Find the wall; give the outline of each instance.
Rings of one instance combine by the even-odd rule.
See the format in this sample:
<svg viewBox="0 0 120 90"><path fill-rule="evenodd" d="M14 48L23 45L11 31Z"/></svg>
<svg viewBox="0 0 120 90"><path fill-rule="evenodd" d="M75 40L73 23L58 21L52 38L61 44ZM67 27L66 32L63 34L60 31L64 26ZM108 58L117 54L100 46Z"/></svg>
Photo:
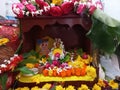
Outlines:
<svg viewBox="0 0 120 90"><path fill-rule="evenodd" d="M0 15L4 17L6 17L6 15L7 13L13 16L15 16L15 15L12 11L12 5L11 7L12 3L16 3L20 1L18 0L2 0L0 3ZM9 4L9 5L8 6L8 4Z"/></svg>
<svg viewBox="0 0 120 90"><path fill-rule="evenodd" d="M120 0L104 0L104 9L105 13L114 18L120 21Z"/></svg>
<svg viewBox="0 0 120 90"><path fill-rule="evenodd" d="M6 12L5 3L7 1L3 0L2 1L0 4L0 14L1 16L5 16L5 10Z"/></svg>

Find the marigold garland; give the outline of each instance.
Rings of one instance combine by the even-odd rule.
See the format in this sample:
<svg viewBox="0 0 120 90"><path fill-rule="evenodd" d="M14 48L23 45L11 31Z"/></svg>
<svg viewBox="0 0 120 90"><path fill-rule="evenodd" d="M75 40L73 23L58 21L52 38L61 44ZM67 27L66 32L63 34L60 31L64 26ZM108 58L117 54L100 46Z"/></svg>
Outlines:
<svg viewBox="0 0 120 90"><path fill-rule="evenodd" d="M105 81L100 79L97 84L96 82L93 86L94 87L89 87L85 84L81 84L81 86L76 88L75 86L69 85L66 87L61 86L63 85L55 85L57 84L54 85L47 83L40 88L39 86L35 86L30 89L31 88L25 87L19 87L14 90L52 90L50 89L55 90L102 90L102 88L110 87L111 89L109 90L115 90L113 89L117 90L118 88L118 83L117 83L112 80L103 82ZM52 87L53 86L56 88L52 89ZM108 84L106 86L103 84ZM108 90L110 89L105 89Z"/></svg>

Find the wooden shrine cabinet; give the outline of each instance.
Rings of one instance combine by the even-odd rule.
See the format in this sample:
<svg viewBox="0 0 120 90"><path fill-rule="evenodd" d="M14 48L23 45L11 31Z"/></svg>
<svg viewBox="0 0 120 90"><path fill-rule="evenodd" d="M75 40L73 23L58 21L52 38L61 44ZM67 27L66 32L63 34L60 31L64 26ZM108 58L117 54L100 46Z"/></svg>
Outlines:
<svg viewBox="0 0 120 90"><path fill-rule="evenodd" d="M88 18L82 18L78 15L65 15L67 16L56 17L48 16L32 17L25 17L18 20L20 20L20 24L23 36L23 45L22 52L27 52L31 50L31 49L35 49L36 41L36 40L46 36L48 36L54 39L55 38L61 38L61 39L63 42L66 50L68 50L76 48L83 48L84 51L90 53L91 46L90 41L86 36L86 34L90 28L91 26L91 20Z"/></svg>

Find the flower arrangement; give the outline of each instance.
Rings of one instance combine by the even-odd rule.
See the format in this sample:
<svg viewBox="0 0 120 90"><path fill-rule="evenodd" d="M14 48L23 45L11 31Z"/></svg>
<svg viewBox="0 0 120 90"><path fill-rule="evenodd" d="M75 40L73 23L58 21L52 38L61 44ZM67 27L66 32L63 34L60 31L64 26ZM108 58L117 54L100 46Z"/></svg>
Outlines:
<svg viewBox="0 0 120 90"><path fill-rule="evenodd" d="M81 84L81 86L80 87L76 87L71 85L66 86L68 87L61 86L63 85L59 85L53 84L53 85L49 83L47 83L41 87L37 86L31 87L32 88L26 87L19 87L14 90L117 90L118 88L118 83L117 83L113 80L108 81L106 80L100 80L102 79L98 80L99 81L92 86L94 87L89 87L85 84Z"/></svg>
<svg viewBox="0 0 120 90"><path fill-rule="evenodd" d="M15 3L12 5L12 9L15 14L20 18L21 18L25 16L33 16L33 17L45 15L46 16L50 15L53 16L60 16L68 14L75 12L76 14L80 14L86 9L88 9L90 15L91 14L92 14L95 9L95 7L97 7L101 9L103 9L103 6L100 0L20 0L20 3Z"/></svg>
<svg viewBox="0 0 120 90"><path fill-rule="evenodd" d="M36 82L37 84L41 82L42 80L45 81L49 81L58 80L59 77L59 81L71 80L75 80L82 81L82 80L93 81L97 76L97 71L95 67L93 65L92 67L92 62L93 58L88 54L87 53L83 53L83 51L78 49L78 50L76 49L72 51L66 52L68 51L65 51L63 43L60 39L56 39L53 45L54 46L47 55L43 56L39 55L39 54L32 51L33 52L25 53L27 54L23 56L25 57L26 56L25 60L23 62L25 61L25 63L23 63L23 68L24 72L28 71L24 68L32 69L35 68L37 69L37 73L31 75L33 76L26 78L24 78L24 76L28 76L32 74L28 73L25 74L21 73L17 76L17 79L24 82L24 81L31 82Z"/></svg>

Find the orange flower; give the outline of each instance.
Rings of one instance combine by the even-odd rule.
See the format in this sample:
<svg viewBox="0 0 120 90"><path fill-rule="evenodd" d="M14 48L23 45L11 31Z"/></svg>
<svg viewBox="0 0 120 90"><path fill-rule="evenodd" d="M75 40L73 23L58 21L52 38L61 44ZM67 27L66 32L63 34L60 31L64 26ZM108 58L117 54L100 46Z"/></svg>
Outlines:
<svg viewBox="0 0 120 90"><path fill-rule="evenodd" d="M48 70L46 69L43 70L43 75L46 76L48 76Z"/></svg>
<svg viewBox="0 0 120 90"><path fill-rule="evenodd" d="M75 75L75 68L71 68L71 74L74 75Z"/></svg>
<svg viewBox="0 0 120 90"><path fill-rule="evenodd" d="M71 76L72 72L71 69L70 69L66 70L66 72L67 76Z"/></svg>
<svg viewBox="0 0 120 90"><path fill-rule="evenodd" d="M38 68L39 67L39 63L37 63L33 65L35 66L33 67Z"/></svg>
<svg viewBox="0 0 120 90"><path fill-rule="evenodd" d="M75 74L76 76L80 76L81 72L81 69L79 68L75 68Z"/></svg>
<svg viewBox="0 0 120 90"><path fill-rule="evenodd" d="M81 71L81 76L85 76L86 74L86 68L82 68Z"/></svg>
<svg viewBox="0 0 120 90"><path fill-rule="evenodd" d="M55 70L53 70L53 76L57 76L57 71Z"/></svg>
<svg viewBox="0 0 120 90"><path fill-rule="evenodd" d="M62 77L66 77L66 75L67 75L65 70L63 70L60 72L61 76Z"/></svg>

